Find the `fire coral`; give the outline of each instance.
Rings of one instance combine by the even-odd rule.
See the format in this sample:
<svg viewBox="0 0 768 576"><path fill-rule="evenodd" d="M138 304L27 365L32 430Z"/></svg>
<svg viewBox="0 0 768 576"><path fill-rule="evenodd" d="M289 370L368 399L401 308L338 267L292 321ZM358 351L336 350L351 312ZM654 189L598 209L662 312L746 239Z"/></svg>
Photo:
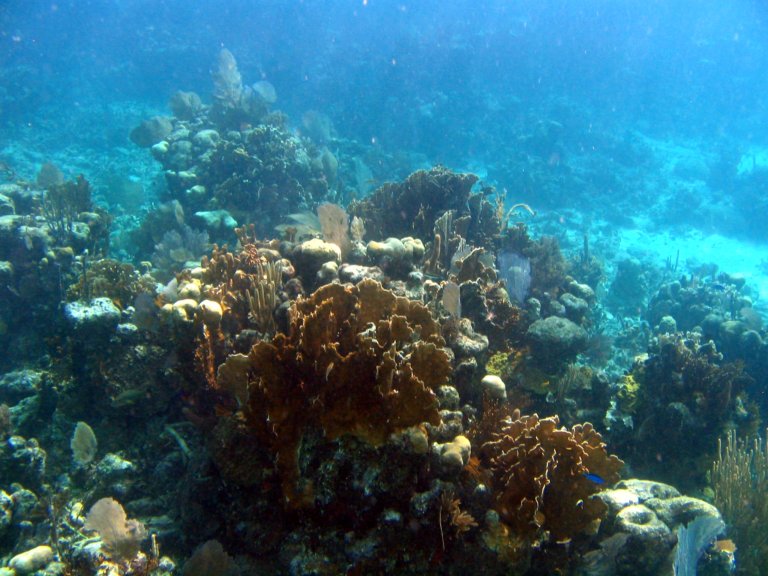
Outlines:
<svg viewBox="0 0 768 576"><path fill-rule="evenodd" d="M495 501L495 507L503 522L511 527L516 534L527 536L533 541L547 531L553 541L566 542L581 533L594 532L607 509L602 501L592 497L605 485L611 485L618 481L623 462L614 455L609 456L599 433L588 423L574 426L571 430L560 428L558 416L541 418L537 415L521 416L518 409L504 419L480 446L480 461L489 470Z"/></svg>
<svg viewBox="0 0 768 576"><path fill-rule="evenodd" d="M365 280L352 287L335 284L323 286L310 297L293 303L288 334L279 334L270 342L259 342L251 348L248 367L243 367L242 357L231 355L221 368L227 373L231 362L239 365L232 372L241 374L248 382L242 408L249 429L274 452L285 498L291 506L308 505L311 489L300 479L299 450L305 433L311 429L318 430L330 441L347 434L374 445L380 445L393 433L424 422L439 425L438 401L433 390L447 382L452 369L438 325L424 305L395 295L373 280Z"/></svg>

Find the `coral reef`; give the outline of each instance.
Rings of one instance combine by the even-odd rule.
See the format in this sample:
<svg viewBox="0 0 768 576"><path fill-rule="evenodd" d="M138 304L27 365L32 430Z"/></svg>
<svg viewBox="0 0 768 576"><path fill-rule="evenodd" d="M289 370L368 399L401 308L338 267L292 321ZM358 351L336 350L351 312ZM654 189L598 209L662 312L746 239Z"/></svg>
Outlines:
<svg viewBox="0 0 768 576"><path fill-rule="evenodd" d="M710 281L703 282L696 276L662 284L650 301L648 309L648 320L658 333L681 331L700 332L702 339L711 339L728 362L742 362L746 373L755 381L748 388L755 399L765 405L761 391L768 383L768 358L762 318L753 305L754 295L750 294L743 278L721 273Z"/></svg>
<svg viewBox="0 0 768 576"><path fill-rule="evenodd" d="M436 425L440 422L434 389L447 382L450 371L449 357L439 348L443 343L437 325L423 306L395 296L373 281L364 280L352 289L332 284L321 288L310 297L293 304L288 335L279 334L271 343L259 342L250 351L248 365L231 356L218 371L240 391L236 396L242 404L246 420L261 442L273 446L286 498L292 505L301 505L309 487L300 488L299 447L307 430L319 428L327 439L334 440L344 435L351 435L375 446L383 443L392 433L426 422ZM236 369L239 378L230 376Z"/></svg>
<svg viewBox="0 0 768 576"><path fill-rule="evenodd" d="M322 167L313 164L311 160L315 153L307 149L304 143L279 124L262 124L241 132L238 142L231 142L222 138L208 153L203 162L196 162L197 168L193 185L203 187L206 192L198 199L194 193L183 195L181 190L175 196L194 211L209 209L202 201L215 197L218 208L228 210L239 223L257 223L264 234L271 229L264 225L271 222L273 226L279 223L283 215L313 207L327 195L328 189L327 179ZM190 185L180 177L176 182L169 180L172 190L179 190L178 184ZM258 212L253 211L256 206L261 207Z"/></svg>
<svg viewBox="0 0 768 576"><path fill-rule="evenodd" d="M494 506L503 521L510 526L515 534L524 536L534 541L545 534L557 542L566 542L583 533L594 533L608 508L599 500L592 497L600 491L602 483L610 485L618 481L623 462L617 456L609 456L599 433L589 424L574 426L571 430L560 429L558 417L540 418L536 415L524 416L517 410L497 423L481 422L475 442L479 445L479 463L489 471L494 494ZM501 415L492 410L487 418L494 419Z"/></svg>
<svg viewBox="0 0 768 576"><path fill-rule="evenodd" d="M659 335L654 341L647 358L638 362L620 389L619 401L626 411L633 411L633 417L637 423L637 431L625 449L634 455L634 464L638 469L648 471L661 478L673 480L682 485L702 478L714 457L717 440L728 428L734 428L753 433L759 420L755 407L745 394L751 380L740 363L725 363L712 341L702 342L698 333ZM659 444L655 430L664 430L665 441Z"/></svg>
<svg viewBox="0 0 768 576"><path fill-rule="evenodd" d="M661 486L628 481L614 490L624 463L607 451L606 439L630 458L633 468L679 482L685 473L699 482L716 437L727 428L755 429L749 370L760 370L764 336L736 279L723 278L720 299L716 287L669 283L650 303L656 339L631 372L596 370L583 356L608 318L586 243L581 267L568 264L555 237L533 238L524 224L510 222L515 211L534 213L525 205L504 206L503 193L441 167L418 171L401 182L385 184L347 209L334 203L350 186L337 179L334 154L287 130L285 117L268 111L275 95L265 83L246 87L231 54L223 50L214 73L214 101L209 107L190 92L173 96L174 117L148 122L134 136L162 163L170 200L151 211L135 233L137 267L84 251L99 229L88 210L50 211L49 218L31 212L46 192L9 186L0 202L0 279L17 301L0 304L0 317L18 330L17 302L34 302L33 313L52 326L41 349L52 352L38 370L13 372L0 379L0 473L17 483L0 486L0 540L14 549L3 561L80 573L161 574L173 572L175 563L159 554L158 543L178 558L192 555L181 573L215 572L322 574L396 573L401 574L514 573L627 574L633 557L644 574L668 566L676 530L700 517L719 521L716 509ZM56 194L83 192L49 168L40 176ZM337 144L331 127L308 115L307 130L317 142ZM37 295L20 291L43 277ZM682 334L694 316L700 331ZM83 539L86 529L96 529L101 539ZM552 146L545 136L531 150ZM277 223L282 238L268 239ZM716 338L717 348L698 335Z"/></svg>
<svg viewBox="0 0 768 576"><path fill-rule="evenodd" d="M15 212L0 216L0 315L0 341L9 347L9 352L0 361L0 365L24 361L32 351L46 348L45 336L50 336L50 327L58 322L58 304L65 299L68 285L79 280L83 268L89 257L101 257L108 248L111 217L104 211L92 206L90 186L85 178L79 177L75 182L66 182L61 179L48 179L50 186L44 191L29 183L0 185L0 193L11 200Z"/></svg>
<svg viewBox="0 0 768 576"><path fill-rule="evenodd" d="M329 185L336 180L336 163L330 150L316 148L310 140L291 134L286 125L286 119L278 113L268 113L275 100L274 89L265 80L250 86L244 85L233 54L222 48L214 74L214 103L210 106L203 105L195 95L179 93L170 101L175 117L146 121L135 132L134 140L140 145L151 145L151 153L163 166L170 199L175 200L218 241L231 239L231 227L220 225L226 219L241 224L256 224L261 234L269 234L288 214L313 209L328 197ZM220 216L214 220L209 216L215 212Z"/></svg>
<svg viewBox="0 0 768 576"><path fill-rule="evenodd" d="M413 236L422 239L431 239L434 224L438 217L448 210L465 213L472 189L478 178L470 174L457 174L441 167L436 167L428 171L422 170L414 173L401 184L388 183L373 192L368 198L350 204L349 213L365 220L367 230L373 237L380 238Z"/></svg>

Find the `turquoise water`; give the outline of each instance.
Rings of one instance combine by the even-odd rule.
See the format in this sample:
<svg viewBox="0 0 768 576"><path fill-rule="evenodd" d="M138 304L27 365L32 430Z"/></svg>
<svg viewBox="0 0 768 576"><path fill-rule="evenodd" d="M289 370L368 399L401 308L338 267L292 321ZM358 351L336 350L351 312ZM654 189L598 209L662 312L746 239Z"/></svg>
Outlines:
<svg viewBox="0 0 768 576"><path fill-rule="evenodd" d="M696 574L760 574L768 570L768 549L755 530L767 517L764 452L749 453L766 420L768 277L768 136L766 126L768 12L761 2L607 2L173 1L9 2L0 5L0 346L0 564L21 574L94 574L108 565L119 574ZM38 561L19 556L42 545ZM580 436L589 421L600 436Z"/></svg>

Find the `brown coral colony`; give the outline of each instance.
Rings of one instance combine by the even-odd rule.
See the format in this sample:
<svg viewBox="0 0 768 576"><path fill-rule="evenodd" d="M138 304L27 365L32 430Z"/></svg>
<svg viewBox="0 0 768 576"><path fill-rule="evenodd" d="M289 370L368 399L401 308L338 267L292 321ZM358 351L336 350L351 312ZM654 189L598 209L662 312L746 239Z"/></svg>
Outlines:
<svg viewBox="0 0 768 576"><path fill-rule="evenodd" d="M386 444L395 434L425 426L436 431L442 423L437 391L453 383L456 355L445 340L454 341L460 315L458 285L445 285L457 291L447 317L440 318L438 302L446 303L446 297L425 304L395 293L369 277L354 284L326 283L305 298L301 296L287 304L287 322L280 331L274 321L275 308L281 303L282 267L292 269L291 261L282 259L276 245L260 244L240 229L241 248L237 255L216 246L210 258L203 259L205 290L208 297L221 304L224 311L221 324L207 324L201 347L216 341L219 345L207 356L219 362L212 385L231 396L230 413L221 416L216 435L231 444L215 459L224 475L237 483L252 477L249 461L234 462L223 454L239 453L249 443L271 456L262 462L272 461L288 509L314 507L314 482L304 474L300 450L307 435L331 444L346 436L376 447ZM623 461L609 455L599 433L589 424L560 429L558 417L525 416L503 404L487 401L485 413L470 433L472 454L467 482L486 483L501 521L522 542L566 542L579 535L596 532L607 506L593 497L603 487L617 482ZM235 351L234 343L239 333L255 326L262 337L253 339L250 350ZM477 526L472 520L456 531L457 536ZM487 269L475 256L473 265L484 275ZM482 301L494 306L492 289ZM483 321L490 325L494 314L483 312ZM519 311L505 299L499 302ZM520 312L510 316L520 322ZM484 281L494 283L493 273Z"/></svg>
<svg viewBox="0 0 768 576"><path fill-rule="evenodd" d="M570 430L559 428L559 417L541 418L537 415L523 416L516 409L480 447L480 458L488 467L491 473L496 508L503 520L515 528L517 534L534 534L540 528L549 533L555 541L566 542L579 533L595 532L607 508L602 501L590 498L601 489L594 479L599 478L599 482L612 484L618 481L623 462L615 455L609 456L601 437L589 423L575 426Z"/></svg>
<svg viewBox="0 0 768 576"><path fill-rule="evenodd" d="M347 433L374 445L382 444L391 433L426 422L437 426L440 421L434 389L447 382L451 369L448 355L443 350L439 327L423 305L395 296L373 280L365 280L351 288L332 283L320 288L309 298L296 301L292 307L289 333L276 335L271 342L258 342L250 350L248 370L240 373L247 380L244 414L251 427L275 452L286 499L295 504L299 495L296 489L299 474L296 451L307 428L316 427L331 441ZM225 373L231 365L241 362L238 355L232 355L223 365Z"/></svg>
<svg viewBox="0 0 768 576"><path fill-rule="evenodd" d="M459 34L460 27L410 25L356 42L344 66L344 27L326 26L324 3L297 3L275 19L262 1L258 13L225 30L216 27L248 13L239 7L223 11L202 27L162 15L174 27L136 26L143 41L135 67L98 57L83 86L34 90L58 65L83 59L45 58L39 70L28 63L58 43L11 18L13 56L3 68L14 90L0 90L0 108L9 110L0 178L0 480L0 573L133 576L289 574L297 576L423 575L544 576L768 575L768 326L768 260L746 240L766 237L761 213L768 188L768 148L721 130L711 146L704 131L734 122L707 122L672 131L670 122L635 122L637 114L618 113L589 90L554 98L553 87L572 89L568 71L582 77L596 50L567 56L572 65L542 66L570 44L550 43L530 54L548 20L526 16L506 25ZM213 92L173 94L167 116L148 117L129 133L138 151L124 148L119 129L157 102L127 80L155 53L193 63L210 39L242 47L241 31L255 31L241 76L234 54L222 46L212 67ZM355 35L435 12L397 4L397 17L381 20L387 7L365 1L352 11ZM151 63L161 88L177 77L197 84L207 64L172 73L163 58ZM497 64L507 42L522 50L515 66ZM642 113L670 112L668 89ZM176 33L188 28L205 34L187 46ZM46 153L51 155L35 178L21 179ZM276 109L278 86L293 116ZM444 75L453 57L472 62ZM305 11L298 29L279 30ZM301 49L311 27L322 35ZM435 159L479 172L456 172ZM70 171L88 167L93 182ZM73 6L51 11L59 22Z"/></svg>

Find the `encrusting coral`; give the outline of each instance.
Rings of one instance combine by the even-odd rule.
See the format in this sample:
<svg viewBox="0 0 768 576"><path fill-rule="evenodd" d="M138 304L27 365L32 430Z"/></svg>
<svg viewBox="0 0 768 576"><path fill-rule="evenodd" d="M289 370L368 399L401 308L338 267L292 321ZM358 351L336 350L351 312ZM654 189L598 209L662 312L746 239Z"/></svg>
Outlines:
<svg viewBox="0 0 768 576"><path fill-rule="evenodd" d="M393 433L421 423L439 424L438 402L434 390L447 383L451 368L439 327L424 305L393 294L373 280L364 280L356 286L325 285L308 298L299 300L292 305L289 334L279 334L270 342L257 342L250 351L248 364L238 355L231 355L220 368L219 375L239 390L243 413L252 432L277 455L276 463L287 502L293 506L307 505L311 487L302 484L298 459L302 438L309 429L320 430L329 441L348 434L373 445L380 445Z"/></svg>

